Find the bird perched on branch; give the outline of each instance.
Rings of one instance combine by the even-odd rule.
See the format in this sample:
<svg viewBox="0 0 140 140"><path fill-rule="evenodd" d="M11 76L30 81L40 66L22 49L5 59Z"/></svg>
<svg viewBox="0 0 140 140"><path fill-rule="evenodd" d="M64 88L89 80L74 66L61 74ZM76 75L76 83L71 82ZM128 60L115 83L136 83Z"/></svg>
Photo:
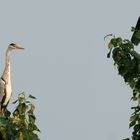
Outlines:
<svg viewBox="0 0 140 140"><path fill-rule="evenodd" d="M6 57L5 68L3 74L0 79L0 113L4 113L11 97L12 91L11 83L10 68L10 51L20 49L25 49L21 47L14 43L11 43L8 47L6 51Z"/></svg>

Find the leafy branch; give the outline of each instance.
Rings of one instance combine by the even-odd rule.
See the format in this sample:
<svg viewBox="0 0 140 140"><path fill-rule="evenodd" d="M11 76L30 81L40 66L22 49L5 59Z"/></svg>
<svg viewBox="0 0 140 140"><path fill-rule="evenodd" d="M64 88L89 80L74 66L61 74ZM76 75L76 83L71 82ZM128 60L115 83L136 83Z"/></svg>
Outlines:
<svg viewBox="0 0 140 140"><path fill-rule="evenodd" d="M40 132L40 131L36 125L35 122L36 118L34 114L35 106L28 100L31 99L36 99L34 96L30 95L27 98L24 93L19 94L19 95L17 100L13 102L13 104L17 104L17 106L16 108L12 113L7 110L4 114L0 114L0 133L2 138L0 139L7 140L39 140L39 138L37 134L34 132Z"/></svg>
<svg viewBox="0 0 140 140"><path fill-rule="evenodd" d="M130 119L129 127L133 128L132 136L132 140L140 140L140 55L135 51L135 47L140 43L140 31L133 27L132 30L133 33L134 31L131 41L129 40L123 39L120 37L115 37L115 36L111 34L110 36L112 37L109 43L108 44L109 53L107 55L108 58L110 58L112 54L112 58L114 62L114 64L117 68L118 70L118 74L122 76L124 80L124 82L128 84L132 90L132 96L131 100L139 102L137 103L139 104L131 108L133 110L133 114L132 112ZM123 139L126 140L130 140L128 137L127 139Z"/></svg>

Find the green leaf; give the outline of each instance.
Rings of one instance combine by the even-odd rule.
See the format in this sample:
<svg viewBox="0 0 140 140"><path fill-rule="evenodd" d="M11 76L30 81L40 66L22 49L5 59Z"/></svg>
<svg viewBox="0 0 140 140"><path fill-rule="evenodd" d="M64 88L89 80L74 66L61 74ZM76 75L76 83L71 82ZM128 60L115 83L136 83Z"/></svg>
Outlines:
<svg viewBox="0 0 140 140"><path fill-rule="evenodd" d="M6 118L10 117L11 113L10 111L6 110L6 112L4 114Z"/></svg>
<svg viewBox="0 0 140 140"><path fill-rule="evenodd" d="M18 100L19 104L23 103L24 101L25 103L25 98L21 97L19 97Z"/></svg>
<svg viewBox="0 0 140 140"><path fill-rule="evenodd" d="M140 31L136 31L135 36L137 39L140 39Z"/></svg>
<svg viewBox="0 0 140 140"><path fill-rule="evenodd" d="M121 49L117 47L118 48L114 48L112 52L112 56L114 61L116 62L114 63L118 63L120 60L122 56L121 57L122 51Z"/></svg>
<svg viewBox="0 0 140 140"><path fill-rule="evenodd" d="M31 109L29 110L34 111L35 107L33 104L30 104Z"/></svg>
<svg viewBox="0 0 140 140"><path fill-rule="evenodd" d="M116 41L118 46L122 44L122 39L123 38L119 37L117 39L116 37Z"/></svg>
<svg viewBox="0 0 140 140"><path fill-rule="evenodd" d="M18 100L13 101L15 102L11 102L14 104L16 104Z"/></svg>
<svg viewBox="0 0 140 140"><path fill-rule="evenodd" d="M116 43L118 43L116 38L112 38L110 42L114 47L117 47L118 44Z"/></svg>
<svg viewBox="0 0 140 140"><path fill-rule="evenodd" d="M136 29L137 28L133 27L131 29L132 32L136 31Z"/></svg>
<svg viewBox="0 0 140 140"><path fill-rule="evenodd" d="M35 123L35 121L36 117L33 115L29 115L29 122L33 124Z"/></svg>
<svg viewBox="0 0 140 140"><path fill-rule="evenodd" d="M30 94L29 97L29 98L36 99L36 97L35 97Z"/></svg>
<svg viewBox="0 0 140 140"><path fill-rule="evenodd" d="M26 118L27 117L23 114L21 115L19 115L19 119L21 120L25 120Z"/></svg>
<svg viewBox="0 0 140 140"><path fill-rule="evenodd" d="M107 58L110 58L111 52L110 50L108 54L107 53Z"/></svg>
<svg viewBox="0 0 140 140"><path fill-rule="evenodd" d="M136 114L130 117L130 122L136 121L135 122L138 120L139 116L139 114Z"/></svg>
<svg viewBox="0 0 140 140"><path fill-rule="evenodd" d="M138 124L134 126L134 131L136 132L140 131L140 124Z"/></svg>
<svg viewBox="0 0 140 140"><path fill-rule="evenodd" d="M136 124L136 121L132 121L131 123L130 121L129 128L130 128Z"/></svg>

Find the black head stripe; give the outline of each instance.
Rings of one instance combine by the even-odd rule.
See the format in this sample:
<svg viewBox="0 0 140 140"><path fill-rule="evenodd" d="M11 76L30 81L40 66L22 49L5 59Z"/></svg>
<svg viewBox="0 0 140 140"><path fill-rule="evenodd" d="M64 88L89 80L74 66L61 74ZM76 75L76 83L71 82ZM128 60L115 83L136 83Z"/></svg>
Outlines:
<svg viewBox="0 0 140 140"><path fill-rule="evenodd" d="M17 45L14 43L9 44L12 46Z"/></svg>

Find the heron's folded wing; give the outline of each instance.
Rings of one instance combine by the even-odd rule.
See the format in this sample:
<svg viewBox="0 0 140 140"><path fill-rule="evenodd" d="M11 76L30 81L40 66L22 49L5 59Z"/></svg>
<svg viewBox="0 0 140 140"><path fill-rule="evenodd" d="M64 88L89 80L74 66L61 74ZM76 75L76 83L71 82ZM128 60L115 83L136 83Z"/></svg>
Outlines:
<svg viewBox="0 0 140 140"><path fill-rule="evenodd" d="M6 84L4 80L0 79L0 103L1 103L5 95L5 86Z"/></svg>

